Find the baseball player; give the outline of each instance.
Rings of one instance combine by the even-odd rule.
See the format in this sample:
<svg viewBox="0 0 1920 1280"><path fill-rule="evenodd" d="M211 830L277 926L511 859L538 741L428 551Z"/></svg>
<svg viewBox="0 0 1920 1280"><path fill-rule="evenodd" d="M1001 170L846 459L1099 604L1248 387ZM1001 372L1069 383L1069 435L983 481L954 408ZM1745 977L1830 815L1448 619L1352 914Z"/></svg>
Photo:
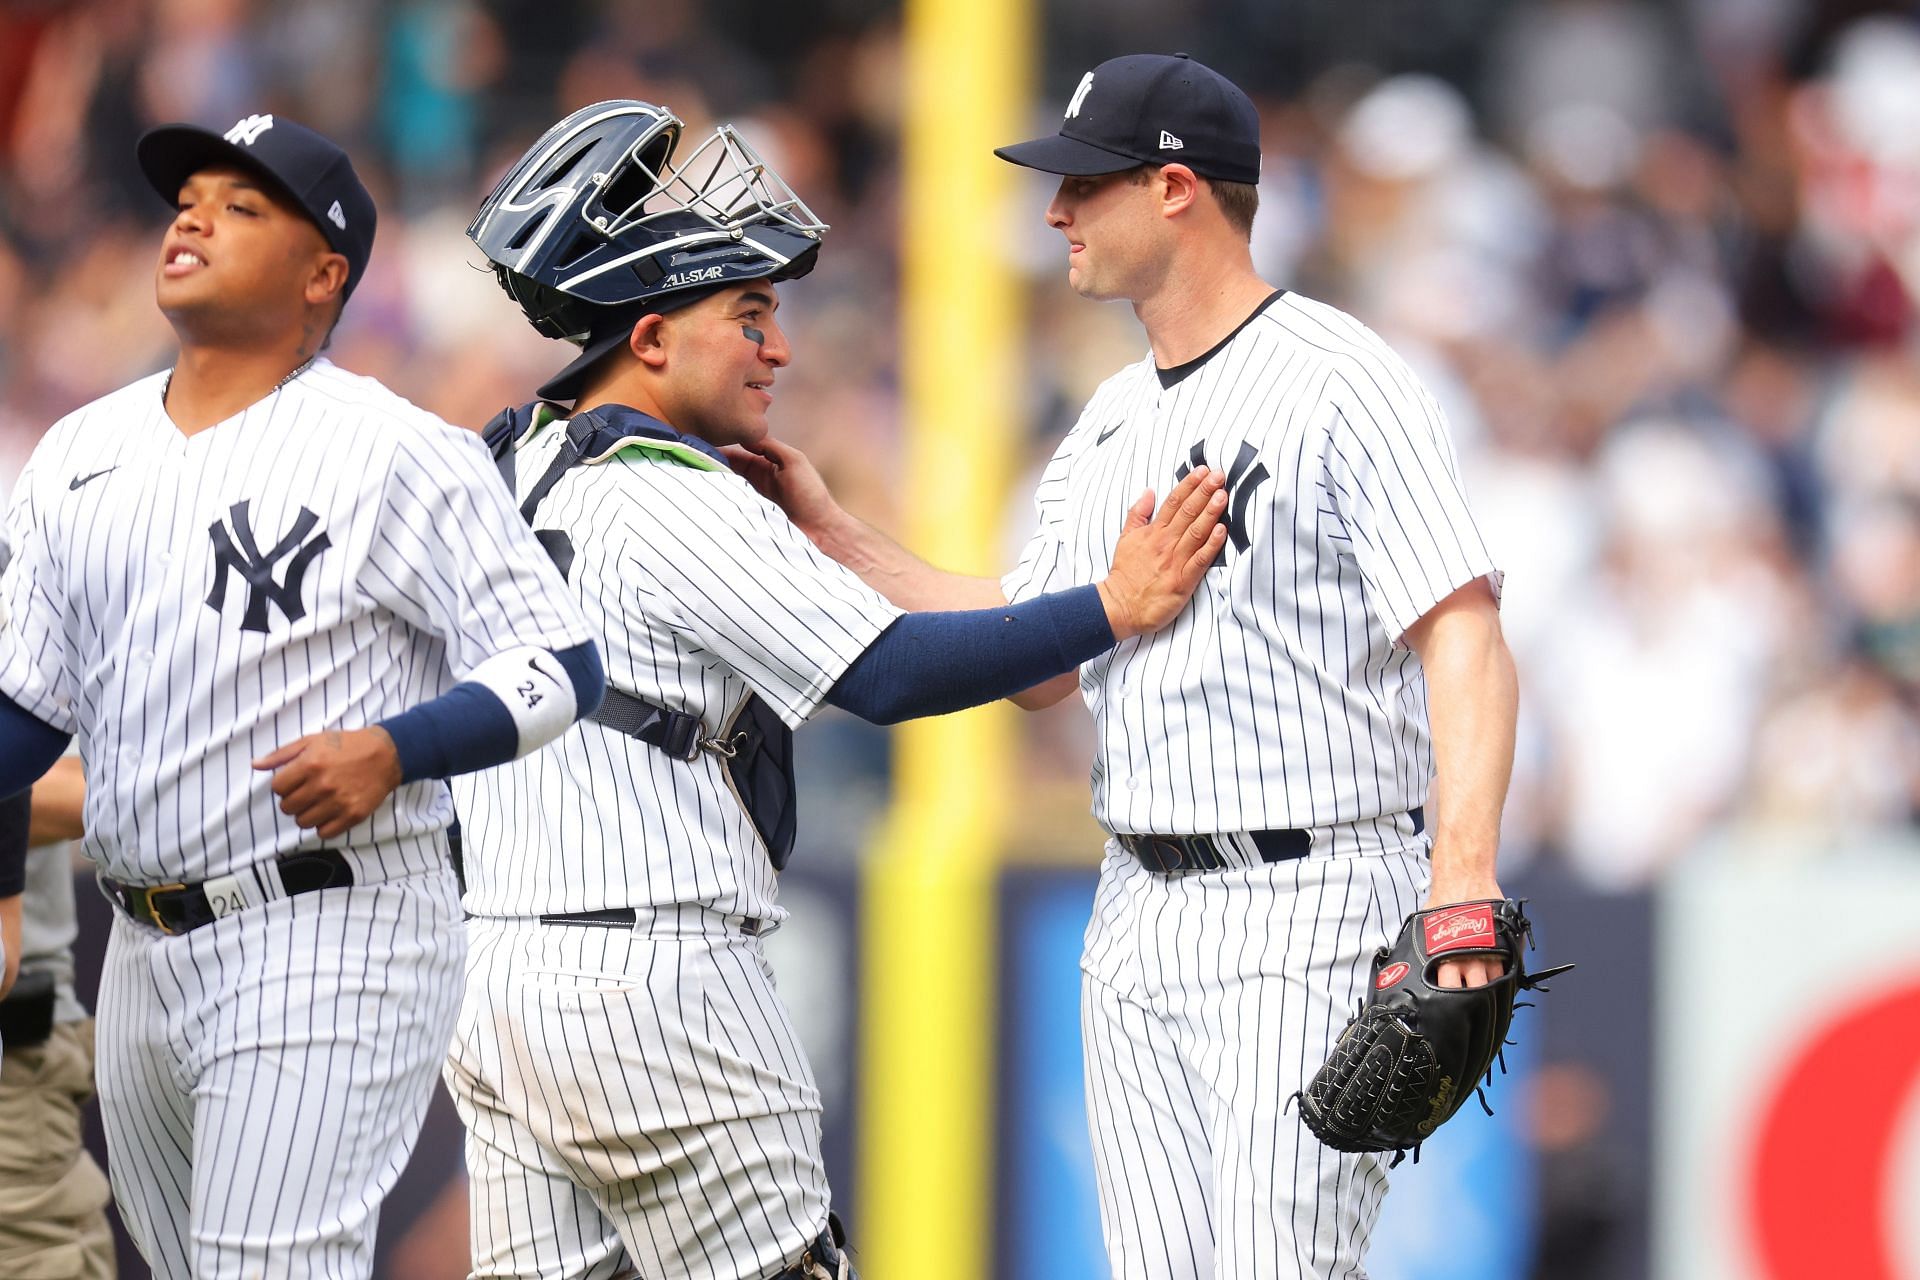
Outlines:
<svg viewBox="0 0 1920 1280"><path fill-rule="evenodd" d="M1237 86L1186 56L1133 55L1105 62L1079 80L1057 135L1001 149L1002 158L1062 177L1045 219L1066 238L1069 283L1084 297L1131 302L1151 351L1100 387L1044 472L1037 491L1038 526L1015 569L998 584L1010 601L1087 580L1113 542L1100 514L1116 495L1209 465L1228 473L1230 540L1189 610L1164 630L1126 642L1081 667L1078 682L1097 723L1092 806L1109 839L1082 962L1086 1088L1106 1244L1117 1277L1356 1277L1387 1181L1381 1160L1322 1148L1283 1107L1320 1063L1356 1002L1372 957L1413 907L1501 897L1494 874L1498 826L1511 764L1517 688L1496 612L1499 574L1470 516L1441 412L1402 360L1352 317L1259 280L1248 247L1260 162L1257 111ZM994 585L940 575L838 509L802 458L770 441L777 499L818 544L908 607L978 597ZM1495 959L1443 960L1442 984L1473 986L1498 975ZM1066 695L1067 679L1029 699Z"/></svg>
<svg viewBox="0 0 1920 1280"><path fill-rule="evenodd" d="M162 239L154 291L181 344L173 370L142 379L59 420L34 450L8 517L17 553L0 586L14 625L0 644L0 797L33 781L77 732L88 783L84 844L116 909L99 998L98 1080L112 1181L129 1232L156 1272L168 1276L369 1275L378 1207L414 1144L458 1003L465 941L445 833L452 810L442 778L532 752L596 705L604 682L588 626L541 548L514 513L481 442L318 356L368 263L375 207L339 147L284 117L252 115L222 135L183 125L152 130L138 144L142 171L177 210Z"/></svg>
<svg viewBox="0 0 1920 1280"><path fill-rule="evenodd" d="M485 201L470 231L537 329L581 340L581 357L540 390L546 401L506 414L488 429L530 519L600 632L611 686L602 709L543 755L457 781L472 937L468 987L446 1076L467 1124L475 1277L847 1278L853 1271L829 1218L830 1193L820 1153L820 1098L760 944L785 916L774 895L794 835L789 733L828 703L883 723L1003 697L1058 674L1179 612L1220 544L1221 482L1209 472L1178 486L1151 523L1151 494L1134 506L1104 579L1009 609L907 616L815 548L723 461L719 449L763 440L775 377L791 356L778 319L778 283L810 270L825 227L728 125L695 143L664 108L626 100L582 108L543 136Z"/></svg>

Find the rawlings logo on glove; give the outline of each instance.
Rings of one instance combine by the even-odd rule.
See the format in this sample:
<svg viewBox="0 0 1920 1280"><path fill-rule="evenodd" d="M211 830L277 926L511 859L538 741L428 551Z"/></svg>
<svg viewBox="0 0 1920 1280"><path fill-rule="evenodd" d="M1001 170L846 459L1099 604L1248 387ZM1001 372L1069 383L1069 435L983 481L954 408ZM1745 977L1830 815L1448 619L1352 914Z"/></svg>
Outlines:
<svg viewBox="0 0 1920 1280"><path fill-rule="evenodd" d="M1412 914L1404 924L1394 945L1376 952L1366 1000L1339 1037L1326 1062L1298 1095L1303 1122L1325 1145L1345 1152L1397 1152L1394 1164L1428 1138L1465 1101L1464 1083L1478 1094L1506 1040L1518 991L1542 989L1542 981L1574 967L1564 964L1529 976L1524 969L1524 951L1532 946L1531 926L1517 900L1453 904ZM1503 976L1476 988L1441 988L1433 982L1438 958L1472 954L1500 955L1505 964Z"/></svg>

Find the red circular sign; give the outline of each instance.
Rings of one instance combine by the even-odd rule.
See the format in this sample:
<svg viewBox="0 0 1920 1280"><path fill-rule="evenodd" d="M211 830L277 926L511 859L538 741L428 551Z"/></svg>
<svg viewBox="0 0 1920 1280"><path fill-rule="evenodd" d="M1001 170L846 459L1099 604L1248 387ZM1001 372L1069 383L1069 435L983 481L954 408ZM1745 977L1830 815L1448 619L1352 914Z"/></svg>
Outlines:
<svg viewBox="0 0 1920 1280"><path fill-rule="evenodd" d="M1409 973L1410 966L1404 962L1396 962L1383 969L1379 974L1376 980L1376 989L1384 989L1397 983Z"/></svg>
<svg viewBox="0 0 1920 1280"><path fill-rule="evenodd" d="M1904 1274L1892 1225L1885 1219L1888 1183L1895 1173L1898 1118L1920 1079L1920 976L1847 1008L1796 1044L1773 1092L1757 1107L1758 1133L1748 1177L1747 1214L1766 1280L1897 1280Z"/></svg>

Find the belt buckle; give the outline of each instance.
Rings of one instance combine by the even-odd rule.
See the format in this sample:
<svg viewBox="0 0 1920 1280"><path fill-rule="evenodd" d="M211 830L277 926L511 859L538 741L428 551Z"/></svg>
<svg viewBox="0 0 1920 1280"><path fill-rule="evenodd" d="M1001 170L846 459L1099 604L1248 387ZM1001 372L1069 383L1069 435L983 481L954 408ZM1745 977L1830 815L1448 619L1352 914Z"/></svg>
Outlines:
<svg viewBox="0 0 1920 1280"><path fill-rule="evenodd" d="M1150 850L1158 869L1165 873L1171 873L1192 870L1214 870L1226 865L1210 839L1207 835L1180 836L1174 835L1146 834L1131 837L1138 847L1131 846L1138 858L1140 847Z"/></svg>
<svg viewBox="0 0 1920 1280"><path fill-rule="evenodd" d="M1204 834L1196 834L1180 838L1180 844L1188 859L1188 865L1198 870L1219 870L1227 865L1226 859L1219 851L1212 837Z"/></svg>
<svg viewBox="0 0 1920 1280"><path fill-rule="evenodd" d="M1185 870L1195 865L1185 841L1182 837L1153 835L1149 839L1163 866L1169 871Z"/></svg>
<svg viewBox="0 0 1920 1280"><path fill-rule="evenodd" d="M163 885L143 887L139 891L139 897L143 903L150 923L165 935L171 937L180 936L180 932L169 926L161 916L154 902L154 896L159 893L183 891L188 887L183 881Z"/></svg>

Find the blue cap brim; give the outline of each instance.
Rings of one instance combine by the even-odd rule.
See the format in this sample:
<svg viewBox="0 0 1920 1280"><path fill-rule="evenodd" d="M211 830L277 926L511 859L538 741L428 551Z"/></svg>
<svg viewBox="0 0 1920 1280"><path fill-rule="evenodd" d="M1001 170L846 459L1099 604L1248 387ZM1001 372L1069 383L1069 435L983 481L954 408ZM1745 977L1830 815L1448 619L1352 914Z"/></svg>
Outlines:
<svg viewBox="0 0 1920 1280"><path fill-rule="evenodd" d="M1124 171L1140 166L1145 161L1060 134L995 149L995 155L1014 164L1062 176L1095 176Z"/></svg>

